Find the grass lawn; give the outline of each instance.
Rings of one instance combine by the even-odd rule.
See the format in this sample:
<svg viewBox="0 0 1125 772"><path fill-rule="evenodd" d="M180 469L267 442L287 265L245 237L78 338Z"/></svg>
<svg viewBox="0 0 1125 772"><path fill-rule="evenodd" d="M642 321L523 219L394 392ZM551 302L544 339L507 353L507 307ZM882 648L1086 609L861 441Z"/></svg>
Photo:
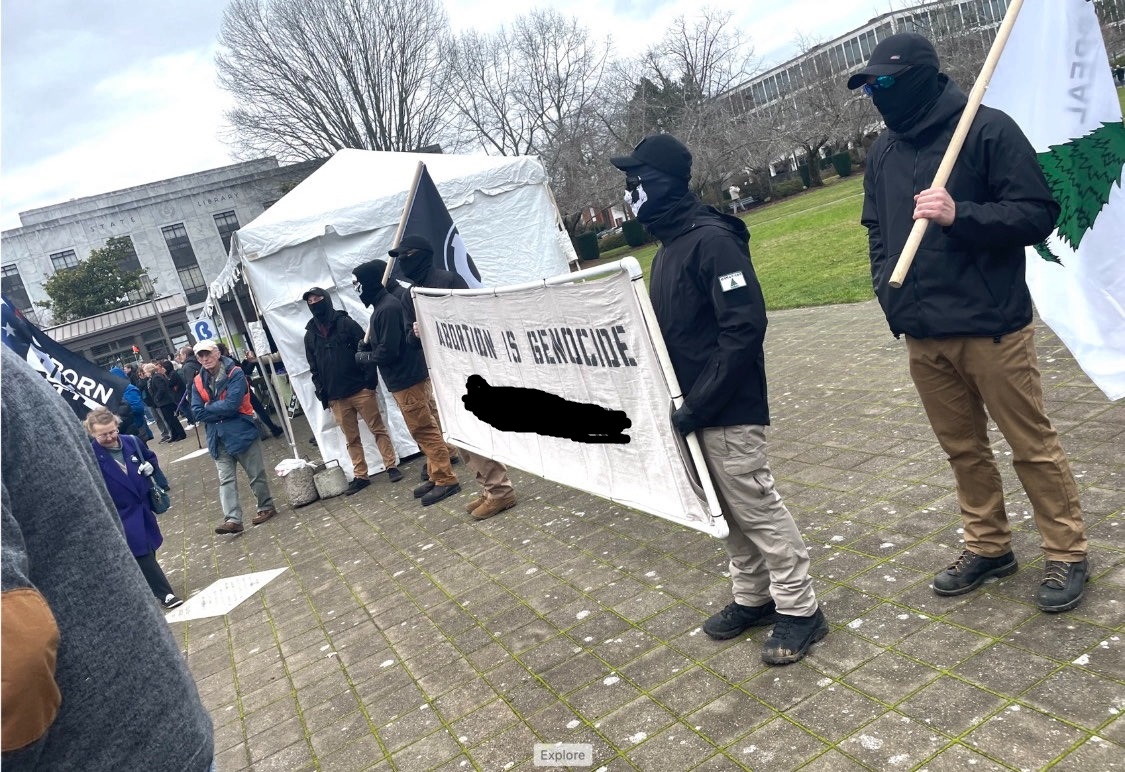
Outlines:
<svg viewBox="0 0 1125 772"><path fill-rule="evenodd" d="M848 178L831 178L826 186L757 208L742 216L751 231L751 255L769 309L777 309L863 301L873 297L868 264L866 230L859 223L862 195L862 174L854 174ZM631 254L636 257L647 274L656 250L655 243L635 249L624 247L605 254L600 261L583 263L584 268Z"/></svg>

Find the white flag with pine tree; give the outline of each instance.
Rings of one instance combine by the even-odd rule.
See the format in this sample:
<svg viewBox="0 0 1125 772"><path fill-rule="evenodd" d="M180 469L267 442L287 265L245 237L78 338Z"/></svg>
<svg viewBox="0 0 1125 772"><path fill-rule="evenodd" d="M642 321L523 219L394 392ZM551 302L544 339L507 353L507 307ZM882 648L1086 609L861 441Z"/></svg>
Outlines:
<svg viewBox="0 0 1125 772"><path fill-rule="evenodd" d="M1055 232L1044 242L1028 249L1027 281L1041 319L1061 338L1092 381L1112 400L1125 397L1125 191L1122 187L1125 170L1125 125L1094 6L1089 0L1025 0L983 102L1006 112L1018 122L1036 150L1052 192L1062 208Z"/></svg>

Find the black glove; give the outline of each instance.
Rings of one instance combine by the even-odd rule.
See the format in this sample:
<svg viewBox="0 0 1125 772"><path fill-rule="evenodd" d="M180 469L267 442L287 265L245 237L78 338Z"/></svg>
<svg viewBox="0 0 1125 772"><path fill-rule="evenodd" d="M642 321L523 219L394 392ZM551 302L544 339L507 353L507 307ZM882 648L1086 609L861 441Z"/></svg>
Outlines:
<svg viewBox="0 0 1125 772"><path fill-rule="evenodd" d="M372 351L372 344L368 341L359 341L357 348L358 351Z"/></svg>
<svg viewBox="0 0 1125 772"><path fill-rule="evenodd" d="M671 419L674 426L679 433L685 436L701 428L701 422L697 417L685 404L673 412Z"/></svg>
<svg viewBox="0 0 1125 772"><path fill-rule="evenodd" d="M329 408L329 401L324 397L323 392L318 389L315 392L316 399L321 403L323 409L328 410Z"/></svg>

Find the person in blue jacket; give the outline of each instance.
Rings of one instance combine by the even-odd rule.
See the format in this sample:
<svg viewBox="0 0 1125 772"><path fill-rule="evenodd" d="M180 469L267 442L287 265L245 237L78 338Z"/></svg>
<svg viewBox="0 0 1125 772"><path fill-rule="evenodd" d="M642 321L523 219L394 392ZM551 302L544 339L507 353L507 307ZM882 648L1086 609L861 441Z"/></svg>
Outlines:
<svg viewBox="0 0 1125 772"><path fill-rule="evenodd" d="M170 485L159 466L157 456L136 437L119 433L119 418L105 407L92 410L85 418L84 424L107 489L121 519L127 543L154 595L167 610L175 608L184 603L174 592L156 558L156 550L161 546L163 538L149 500L150 478L167 491Z"/></svg>
<svg viewBox="0 0 1125 772"><path fill-rule="evenodd" d="M204 340L195 344L194 352L202 367L190 386L192 412L196 423L204 423L210 455L215 461L220 483L219 498L224 514L224 522L215 529L216 534L238 534L244 530L242 512L237 490L236 465L241 465L248 478L257 503L257 512L251 523L262 524L277 514L268 483L258 430L253 420L253 409L250 402L247 379L238 364L228 357L221 356L216 341Z"/></svg>
<svg viewBox="0 0 1125 772"><path fill-rule="evenodd" d="M128 384L125 388L122 398L122 405L118 413L122 420L122 428L126 434L135 435L147 442L155 436L148 427L142 393L138 388L130 382L124 370L120 367L112 367L109 372L125 380ZM124 410L127 405L129 410Z"/></svg>

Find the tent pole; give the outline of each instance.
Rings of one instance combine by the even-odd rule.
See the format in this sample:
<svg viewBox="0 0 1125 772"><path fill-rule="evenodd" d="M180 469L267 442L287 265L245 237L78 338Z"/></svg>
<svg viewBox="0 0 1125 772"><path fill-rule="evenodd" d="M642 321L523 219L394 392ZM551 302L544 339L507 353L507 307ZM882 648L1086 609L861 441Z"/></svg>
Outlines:
<svg viewBox="0 0 1125 772"><path fill-rule="evenodd" d="M295 434L286 408L280 400L280 391L275 384L276 372L273 366L271 352L264 358L259 357L260 363L264 362L266 366L264 373L268 391L287 435L287 439L295 459L300 458L296 445ZM264 323L264 317L257 302L255 293L246 273L245 265L241 269L242 276L247 288L251 303L259 319ZM242 315L245 323L245 314ZM240 314L242 309L239 304ZM237 302L237 293L235 295Z"/></svg>

